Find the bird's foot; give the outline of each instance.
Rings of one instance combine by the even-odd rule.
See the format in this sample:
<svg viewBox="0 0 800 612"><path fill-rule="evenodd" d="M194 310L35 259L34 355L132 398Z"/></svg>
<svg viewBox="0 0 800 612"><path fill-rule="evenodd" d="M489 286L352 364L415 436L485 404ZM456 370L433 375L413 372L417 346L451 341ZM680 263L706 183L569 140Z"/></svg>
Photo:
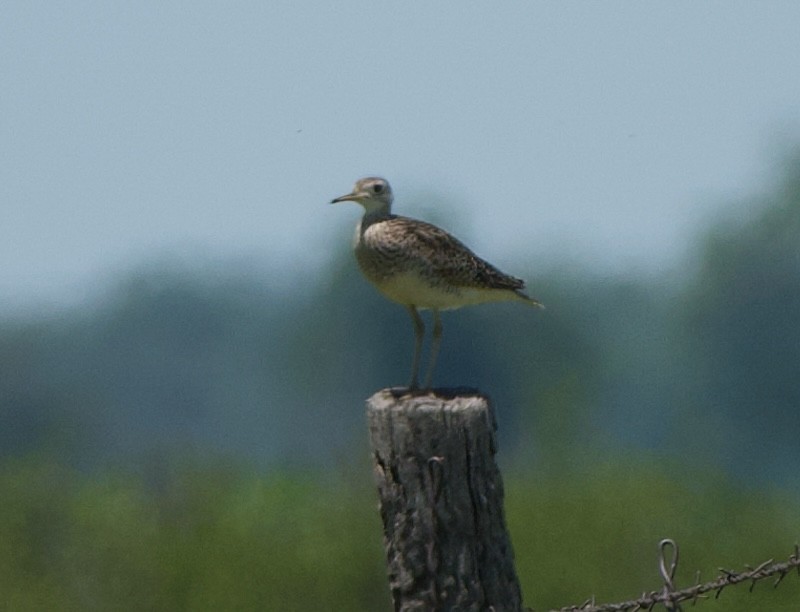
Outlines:
<svg viewBox="0 0 800 612"><path fill-rule="evenodd" d="M432 388L422 388L417 384L411 384L407 386L391 387L389 390L395 398L410 397L416 397L434 394Z"/></svg>

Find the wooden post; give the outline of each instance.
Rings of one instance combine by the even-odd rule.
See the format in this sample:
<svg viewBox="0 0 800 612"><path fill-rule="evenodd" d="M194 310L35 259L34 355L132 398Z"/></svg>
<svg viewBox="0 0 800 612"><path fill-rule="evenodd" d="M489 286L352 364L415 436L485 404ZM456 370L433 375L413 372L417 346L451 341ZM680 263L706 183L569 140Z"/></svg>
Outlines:
<svg viewBox="0 0 800 612"><path fill-rule="evenodd" d="M496 450L495 421L488 399L474 390L437 391L437 395L401 396L402 390L385 389L367 400L367 413L375 476L379 492L390 587L396 612L419 612L431 610L517 612L521 610L521 593L513 562L513 554L503 515L503 491L501 476L494 460Z"/></svg>

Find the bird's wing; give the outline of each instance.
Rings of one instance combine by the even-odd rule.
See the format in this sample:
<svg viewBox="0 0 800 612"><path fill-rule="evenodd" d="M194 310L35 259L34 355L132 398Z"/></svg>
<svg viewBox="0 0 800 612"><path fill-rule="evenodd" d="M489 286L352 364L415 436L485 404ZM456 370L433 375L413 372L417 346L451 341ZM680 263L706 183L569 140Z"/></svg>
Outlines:
<svg viewBox="0 0 800 612"><path fill-rule="evenodd" d="M432 224L400 216L394 216L388 222L390 232L397 236L398 242L402 241L404 255L415 260L422 266L426 266L433 275L444 278L456 286L501 289L516 291L524 289L524 281L504 273L472 252L469 248L452 235Z"/></svg>

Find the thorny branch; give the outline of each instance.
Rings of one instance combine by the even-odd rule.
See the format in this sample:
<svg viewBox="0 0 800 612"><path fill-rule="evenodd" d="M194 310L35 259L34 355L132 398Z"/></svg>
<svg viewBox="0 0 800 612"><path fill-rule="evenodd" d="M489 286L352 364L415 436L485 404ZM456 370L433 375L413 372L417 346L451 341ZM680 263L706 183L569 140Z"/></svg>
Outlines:
<svg viewBox="0 0 800 612"><path fill-rule="evenodd" d="M770 577L776 577L772 586L777 587L786 575L795 568L800 576L800 547L796 544L787 561L775 563L770 559L754 567L746 565L746 571L740 572L719 568L720 574L712 581L700 584L699 580L700 572L696 573L696 582L694 586L679 590L674 589L673 581L678 559L678 547L673 540L666 539L659 542L659 567L665 586L659 591L644 592L639 598L618 603L597 605L592 598L579 605L567 606L550 612L638 612L644 610L650 611L658 604L663 604L668 611L681 611L680 602L691 600L694 604L699 599L704 599L708 597L707 593L715 592L716 599L726 587L749 581L751 592L757 582ZM666 548L672 548L673 555L668 568L665 558Z"/></svg>

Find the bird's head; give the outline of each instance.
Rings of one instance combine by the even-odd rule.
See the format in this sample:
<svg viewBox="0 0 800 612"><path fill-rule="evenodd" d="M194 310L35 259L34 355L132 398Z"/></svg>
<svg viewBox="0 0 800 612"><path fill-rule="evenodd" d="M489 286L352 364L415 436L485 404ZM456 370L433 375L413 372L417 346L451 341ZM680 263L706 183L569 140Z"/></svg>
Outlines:
<svg viewBox="0 0 800 612"><path fill-rule="evenodd" d="M377 177L366 177L357 181L351 193L336 198L331 201L332 204L347 201L352 201L361 204L365 209L367 213L389 213L393 198L391 187L385 179Z"/></svg>

